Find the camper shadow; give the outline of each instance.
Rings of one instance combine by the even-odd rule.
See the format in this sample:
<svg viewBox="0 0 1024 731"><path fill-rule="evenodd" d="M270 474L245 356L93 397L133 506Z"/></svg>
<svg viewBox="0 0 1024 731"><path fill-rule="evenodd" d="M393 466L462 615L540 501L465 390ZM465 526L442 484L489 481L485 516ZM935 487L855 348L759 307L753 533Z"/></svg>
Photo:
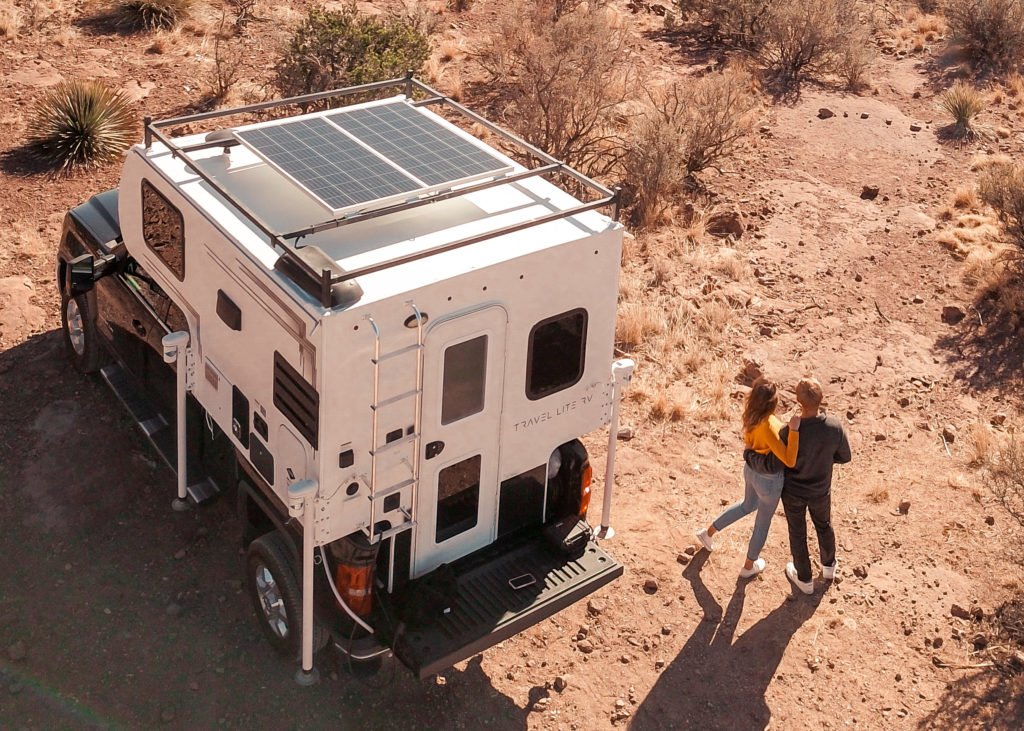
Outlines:
<svg viewBox="0 0 1024 731"><path fill-rule="evenodd" d="M786 597L775 610L736 637L749 581L739 580L728 604L723 610L702 581L700 573L708 558L707 552L700 552L682 573L690 583L703 613L702 619L678 655L664 671L635 714L630 727L637 729L760 729L768 727L772 716L764 697L792 637L815 612L823 597L820 591L811 596Z"/></svg>

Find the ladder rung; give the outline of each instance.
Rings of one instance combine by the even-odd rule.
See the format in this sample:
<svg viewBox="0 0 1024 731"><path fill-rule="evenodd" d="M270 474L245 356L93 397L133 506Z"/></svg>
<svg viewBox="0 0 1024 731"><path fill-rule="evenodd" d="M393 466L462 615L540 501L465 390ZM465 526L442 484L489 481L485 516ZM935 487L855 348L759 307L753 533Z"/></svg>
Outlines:
<svg viewBox="0 0 1024 731"><path fill-rule="evenodd" d="M394 527L375 536L376 540L374 542L387 540L397 534L414 527L417 525L416 521L409 521Z"/></svg>
<svg viewBox="0 0 1024 731"><path fill-rule="evenodd" d="M379 500L403 489L415 483L417 481L410 478L366 497L371 500Z"/></svg>
<svg viewBox="0 0 1024 731"><path fill-rule="evenodd" d="M371 405L371 409L378 410L390 405L418 395L421 393L421 389L415 389L387 399L375 405Z"/></svg>
<svg viewBox="0 0 1024 731"><path fill-rule="evenodd" d="M420 435L419 433L413 433L402 438L385 444L380 446L375 450L370 451L371 456L378 456L399 447L415 441L419 439Z"/></svg>
<svg viewBox="0 0 1024 731"><path fill-rule="evenodd" d="M410 352L414 352L423 349L423 346L419 344L414 344L409 346L404 347L397 350L382 354L378 358L370 360L376 365L382 361L397 357Z"/></svg>

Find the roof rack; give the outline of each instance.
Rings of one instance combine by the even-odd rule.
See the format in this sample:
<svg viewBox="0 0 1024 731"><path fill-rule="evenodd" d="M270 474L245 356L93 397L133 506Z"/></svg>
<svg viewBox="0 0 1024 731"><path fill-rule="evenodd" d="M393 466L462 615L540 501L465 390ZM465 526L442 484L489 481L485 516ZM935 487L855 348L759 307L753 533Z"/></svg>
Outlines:
<svg viewBox="0 0 1024 731"><path fill-rule="evenodd" d="M280 249L291 265L318 283L320 304L325 308L332 308L332 286L403 264L607 206L612 206L612 217L618 220L620 189L609 189L418 80L410 70L404 77L233 108L200 113L155 121L147 116L144 121L145 149L150 149L154 140L158 141L225 200L269 238L271 246ZM410 102L415 106L440 106L453 110L493 132L541 164L537 167L415 199L365 211L357 211L292 231L276 231L253 211L226 190L191 157L190 153L215 147L230 147L240 144L236 138L207 138L202 142L181 146L174 143L161 129L227 116L264 111L288 105L306 105L332 98L356 95L399 87L410 101L415 90L427 96ZM598 194L598 199L479 235L469 237L350 271L324 268L317 271L287 241L406 210L529 178L554 173L564 174L574 179L584 188Z"/></svg>

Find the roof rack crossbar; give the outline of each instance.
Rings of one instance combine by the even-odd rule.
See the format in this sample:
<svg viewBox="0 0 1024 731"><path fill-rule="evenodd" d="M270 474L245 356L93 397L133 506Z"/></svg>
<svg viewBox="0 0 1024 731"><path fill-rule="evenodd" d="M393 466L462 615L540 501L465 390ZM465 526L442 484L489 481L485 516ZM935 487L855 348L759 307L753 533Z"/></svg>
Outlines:
<svg viewBox="0 0 1024 731"><path fill-rule="evenodd" d="M614 205L616 196L612 196L564 210L558 211L523 222L469 237L421 251L350 271L336 277L331 282L338 283L443 253L547 223L559 220L609 205Z"/></svg>
<svg viewBox="0 0 1024 731"><path fill-rule="evenodd" d="M566 167L559 162L549 165L495 178L484 182L423 197L364 212L359 212L304 228L282 234L283 239L293 239L311 235L328 230L407 210L503 185L514 183L528 178L555 172L560 172Z"/></svg>

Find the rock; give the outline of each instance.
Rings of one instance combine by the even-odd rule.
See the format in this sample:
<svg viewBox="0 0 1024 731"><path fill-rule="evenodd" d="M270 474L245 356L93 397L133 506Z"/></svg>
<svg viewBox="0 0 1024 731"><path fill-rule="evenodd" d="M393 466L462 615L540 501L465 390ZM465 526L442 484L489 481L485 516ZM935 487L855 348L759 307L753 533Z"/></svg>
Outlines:
<svg viewBox="0 0 1024 731"><path fill-rule="evenodd" d="M912 298L912 302L915 304L922 304L924 303L924 299L920 295L916 295Z"/></svg>
<svg viewBox="0 0 1024 731"><path fill-rule="evenodd" d="M617 439L625 441L631 440L634 436L634 432L632 426L623 426L619 428L617 434Z"/></svg>
<svg viewBox="0 0 1024 731"><path fill-rule="evenodd" d="M683 565L687 565L691 559L689 555L684 553L677 556L677 562Z"/></svg>
<svg viewBox="0 0 1024 731"><path fill-rule="evenodd" d="M730 237L740 238L745 230L742 214L737 206L731 209L718 211L711 214L706 221L705 229L708 234L720 238Z"/></svg>
<svg viewBox="0 0 1024 731"><path fill-rule="evenodd" d="M921 93L919 90L915 90L912 95L912 98L917 99L921 98Z"/></svg>
<svg viewBox="0 0 1024 731"><path fill-rule="evenodd" d="M995 520L993 515L989 515L985 516L984 521L987 525L994 525Z"/></svg>
<svg viewBox="0 0 1024 731"><path fill-rule="evenodd" d="M760 327L759 334L764 337L771 337L773 334L773 329L766 325Z"/></svg>
<svg viewBox="0 0 1024 731"><path fill-rule="evenodd" d="M25 660L27 656L27 649L25 643L19 640L13 643L8 649L8 656L11 661L17 662Z"/></svg>
<svg viewBox="0 0 1024 731"><path fill-rule="evenodd" d="M898 508L900 515L907 515L911 506L911 500L902 500L899 504Z"/></svg>
<svg viewBox="0 0 1024 731"><path fill-rule="evenodd" d="M962 619L967 620L971 618L970 612L966 609L959 605L954 603L951 608L950 612L951 616Z"/></svg>
<svg viewBox="0 0 1024 731"><path fill-rule="evenodd" d="M606 610L606 603L601 599L593 597L588 600L587 609L589 614L596 617Z"/></svg>
<svg viewBox="0 0 1024 731"><path fill-rule="evenodd" d="M671 626L666 625L661 628L661 634L667 636L671 634L672 630Z"/></svg>
<svg viewBox="0 0 1024 731"><path fill-rule="evenodd" d="M908 407L910 404L910 400L908 397L904 396L899 399L899 405L904 408Z"/></svg>
<svg viewBox="0 0 1024 731"><path fill-rule="evenodd" d="M867 569L864 565L860 565L852 568L852 573L858 578L863 579L867 577L868 573Z"/></svg>
<svg viewBox="0 0 1024 731"><path fill-rule="evenodd" d="M644 592L648 594L653 594L657 592L659 587L658 583L656 579L650 578L645 581L643 588Z"/></svg>
<svg viewBox="0 0 1024 731"><path fill-rule="evenodd" d="M542 697L537 700L532 706L532 710L536 712L541 712L545 710L550 702L550 697Z"/></svg>
<svg viewBox="0 0 1024 731"><path fill-rule="evenodd" d="M684 554L691 557L695 555L697 549L694 545L690 545L684 548Z"/></svg>
<svg viewBox="0 0 1024 731"><path fill-rule="evenodd" d="M911 132L918 132L922 130L922 126L921 125L916 123L912 123L909 128Z"/></svg>
<svg viewBox="0 0 1024 731"><path fill-rule="evenodd" d="M988 644L988 638L982 633L976 633L972 638L971 642L975 650L978 651L982 650L986 648Z"/></svg>
<svg viewBox="0 0 1024 731"><path fill-rule="evenodd" d="M179 549L174 555L174 559L179 560L183 559L185 557L186 553L185 549Z"/></svg>
<svg viewBox="0 0 1024 731"><path fill-rule="evenodd" d="M887 118L886 120L885 118L885 123L887 126L891 126L893 121L891 118Z"/></svg>
<svg viewBox="0 0 1024 731"><path fill-rule="evenodd" d="M970 613L971 618L976 621L980 621L984 619L985 614L983 609L979 606L975 606L971 608Z"/></svg>
<svg viewBox="0 0 1024 731"><path fill-rule="evenodd" d="M1007 416L1005 413L998 413L993 415L990 421L992 425L997 426L1003 426L1006 420Z"/></svg>
<svg viewBox="0 0 1024 731"><path fill-rule="evenodd" d="M861 119L868 119L870 115L866 112L862 112L860 116Z"/></svg>
<svg viewBox="0 0 1024 731"><path fill-rule="evenodd" d="M936 649L940 648L943 645L944 641L942 637L935 637L932 641L932 647Z"/></svg>
<svg viewBox="0 0 1024 731"><path fill-rule="evenodd" d="M180 615L182 611L182 607L179 603L172 602L168 604L165 611L170 616L175 617Z"/></svg>
<svg viewBox="0 0 1024 731"><path fill-rule="evenodd" d="M831 110L827 108L823 107L818 110L817 115L819 119L828 119L834 117L835 113Z"/></svg>
<svg viewBox="0 0 1024 731"><path fill-rule="evenodd" d="M942 435L946 442L952 443L955 441L957 434L955 427L952 425L948 424L943 427Z"/></svg>
<svg viewBox="0 0 1024 731"><path fill-rule="evenodd" d="M762 134L767 134L771 132L771 127L767 125L763 125L759 127L759 132Z"/></svg>
<svg viewBox="0 0 1024 731"><path fill-rule="evenodd" d="M880 191L880 187L876 185L863 185L860 198L866 200L874 200L878 195Z"/></svg>
<svg viewBox="0 0 1024 731"><path fill-rule="evenodd" d="M555 691L560 693L566 689L568 685L568 681L567 676L557 676L553 682L553 687Z"/></svg>
<svg viewBox="0 0 1024 731"><path fill-rule="evenodd" d="M959 306L951 305L947 305L942 308L941 317L942 322L949 325L954 325L963 320L966 314Z"/></svg>
<svg viewBox="0 0 1024 731"><path fill-rule="evenodd" d="M874 435L874 441L879 442L885 441L886 439L886 435L884 434L879 433Z"/></svg>
<svg viewBox="0 0 1024 731"><path fill-rule="evenodd" d="M619 699L615 701L615 708L617 709L621 709L625 708L626 704L627 703L623 700Z"/></svg>
<svg viewBox="0 0 1024 731"><path fill-rule="evenodd" d="M655 663L655 670L659 670L664 668L666 664L664 660L657 660ZM1021 663L1024 664L1024 662Z"/></svg>
<svg viewBox="0 0 1024 731"><path fill-rule="evenodd" d="M857 282L861 282L863 281L863 277L859 272L855 274L854 280Z"/></svg>

